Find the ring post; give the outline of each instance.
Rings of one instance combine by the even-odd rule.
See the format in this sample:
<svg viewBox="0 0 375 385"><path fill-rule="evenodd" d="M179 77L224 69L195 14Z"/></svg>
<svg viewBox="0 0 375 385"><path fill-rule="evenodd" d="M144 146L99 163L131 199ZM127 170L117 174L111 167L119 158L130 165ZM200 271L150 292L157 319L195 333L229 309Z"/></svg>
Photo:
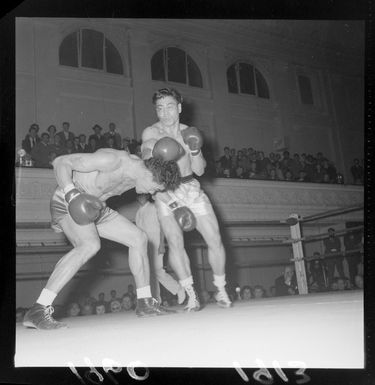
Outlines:
<svg viewBox="0 0 375 385"><path fill-rule="evenodd" d="M304 256L301 237L300 223L298 220L298 214L292 214L288 217L291 218L296 219L295 224L290 226L291 235L291 239L298 239L298 241L292 243L293 254L293 258L295 263L295 267L298 289L300 294L308 294L308 290L306 273L304 261Z"/></svg>

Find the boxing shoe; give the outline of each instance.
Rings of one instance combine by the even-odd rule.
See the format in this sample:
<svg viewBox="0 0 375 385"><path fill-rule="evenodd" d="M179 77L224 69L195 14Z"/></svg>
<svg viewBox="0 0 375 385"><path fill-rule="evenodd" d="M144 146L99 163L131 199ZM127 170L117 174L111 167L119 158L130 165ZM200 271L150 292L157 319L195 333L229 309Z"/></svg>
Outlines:
<svg viewBox="0 0 375 385"><path fill-rule="evenodd" d="M225 289L226 288L222 288L220 289L219 289L215 296L215 298L217 305L224 308L228 308L233 306L233 305Z"/></svg>
<svg viewBox="0 0 375 385"><path fill-rule="evenodd" d="M188 300L187 304L184 309L185 311L189 312L193 311L197 311L201 310L201 306L196 292L193 286L189 286L185 288L185 289L188 295Z"/></svg>
<svg viewBox="0 0 375 385"><path fill-rule="evenodd" d="M31 328L35 328L41 330L50 330L64 328L68 328L67 324L57 321L52 317L54 310L53 306L46 306L36 303L26 312L24 317L23 324L26 327Z"/></svg>
<svg viewBox="0 0 375 385"><path fill-rule="evenodd" d="M159 304L157 300L151 297L147 297L149 298L143 298L137 299L136 315L139 317L153 316L160 315L165 315L175 313L177 312L171 309L167 309Z"/></svg>

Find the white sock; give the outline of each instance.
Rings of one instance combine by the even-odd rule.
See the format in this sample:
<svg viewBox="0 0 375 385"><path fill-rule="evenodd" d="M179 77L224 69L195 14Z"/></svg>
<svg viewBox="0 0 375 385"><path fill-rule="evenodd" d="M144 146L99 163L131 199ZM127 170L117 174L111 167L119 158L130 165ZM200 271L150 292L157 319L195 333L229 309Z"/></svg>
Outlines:
<svg viewBox="0 0 375 385"><path fill-rule="evenodd" d="M150 285L140 288L137 288L136 291L137 295L137 299L143 298L147 298L152 297L151 292Z"/></svg>
<svg viewBox="0 0 375 385"><path fill-rule="evenodd" d="M179 281L180 285L184 288L188 287L193 285L193 280L192 276L190 276L185 279Z"/></svg>
<svg viewBox="0 0 375 385"><path fill-rule="evenodd" d="M44 306L48 306L52 305L53 302L57 295L57 294L48 289L44 288L41 293L39 297L36 302Z"/></svg>
<svg viewBox="0 0 375 385"><path fill-rule="evenodd" d="M219 289L223 289L225 286L226 285L225 274L223 275L215 275L214 273L213 278L214 276L214 280L213 282L215 286Z"/></svg>

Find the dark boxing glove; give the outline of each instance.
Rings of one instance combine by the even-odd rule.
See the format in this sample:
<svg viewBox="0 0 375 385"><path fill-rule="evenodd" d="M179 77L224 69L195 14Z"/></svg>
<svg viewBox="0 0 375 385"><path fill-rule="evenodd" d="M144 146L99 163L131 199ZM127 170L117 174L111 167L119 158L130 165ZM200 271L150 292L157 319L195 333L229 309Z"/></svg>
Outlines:
<svg viewBox="0 0 375 385"><path fill-rule="evenodd" d="M181 206L175 201L168 205L169 207L172 211L175 218L175 219L180 227L183 231L188 232L194 230L196 227L196 219L193 213L189 208L185 206Z"/></svg>
<svg viewBox="0 0 375 385"><path fill-rule="evenodd" d="M184 142L189 148L193 156L198 155L200 151L203 144L203 138L201 132L195 127L188 127L181 131L181 134Z"/></svg>
<svg viewBox="0 0 375 385"><path fill-rule="evenodd" d="M153 157L162 159L164 161L176 161L180 159L185 153L185 151L181 145L174 139L170 137L163 137L156 142L153 149L152 154Z"/></svg>
<svg viewBox="0 0 375 385"><path fill-rule="evenodd" d="M101 214L101 210L105 207L105 204L96 197L89 194L81 193L78 189L74 188L65 193L65 199L68 204L68 211L72 218L77 224L82 225L86 225L95 222Z"/></svg>

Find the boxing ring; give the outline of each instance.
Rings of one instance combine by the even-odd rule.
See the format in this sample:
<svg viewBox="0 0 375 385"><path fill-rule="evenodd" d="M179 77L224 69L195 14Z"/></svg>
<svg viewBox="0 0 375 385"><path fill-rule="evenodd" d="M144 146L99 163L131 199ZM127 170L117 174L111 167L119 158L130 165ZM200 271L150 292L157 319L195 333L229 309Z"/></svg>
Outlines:
<svg viewBox="0 0 375 385"><path fill-rule="evenodd" d="M269 368L275 367L275 361L281 368L364 368L364 331L363 290L356 290L308 294L303 248L303 243L324 238L325 234L303 237L301 231L302 223L355 210L363 210L363 205L326 212L303 218L293 213L287 220L277 222L290 227L291 237L282 241L260 242L263 246L279 244L292 245L298 285L300 295L258 299L247 302L235 302L233 308L223 309L214 304L208 304L203 310L193 313L184 313L181 307L175 307L176 314L147 318L137 318L134 312L130 312L68 318L69 328L50 331L40 331L16 325L16 344L15 367L22 367L90 367L105 367L110 362L113 366L124 367L132 366L135 362L144 367L227 367L256 368L262 366ZM350 231L362 231L363 225L337 233L342 235ZM249 247L260 244L249 240L241 244Z"/></svg>

